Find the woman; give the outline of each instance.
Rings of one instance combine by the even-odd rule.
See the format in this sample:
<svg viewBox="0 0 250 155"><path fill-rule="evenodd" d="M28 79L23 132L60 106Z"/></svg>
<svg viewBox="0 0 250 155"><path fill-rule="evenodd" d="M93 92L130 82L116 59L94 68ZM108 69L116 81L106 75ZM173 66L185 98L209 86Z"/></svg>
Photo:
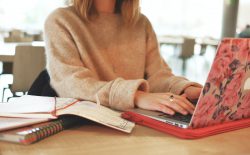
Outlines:
<svg viewBox="0 0 250 155"><path fill-rule="evenodd" d="M96 96L98 96L102 105L108 106L114 109L123 110L136 107L144 109L160 111L172 115L176 112L184 114L193 113L194 107L188 100L197 99L201 91L201 85L189 81L182 77L178 77L173 75L170 68L166 65L160 55L157 41L155 33L150 23L146 17L139 12L139 0L73 0L73 5L66 8L60 8L53 12L47 19L45 25L45 35L47 62L47 67L51 80L51 85L61 97L68 97L97 102Z"/></svg>

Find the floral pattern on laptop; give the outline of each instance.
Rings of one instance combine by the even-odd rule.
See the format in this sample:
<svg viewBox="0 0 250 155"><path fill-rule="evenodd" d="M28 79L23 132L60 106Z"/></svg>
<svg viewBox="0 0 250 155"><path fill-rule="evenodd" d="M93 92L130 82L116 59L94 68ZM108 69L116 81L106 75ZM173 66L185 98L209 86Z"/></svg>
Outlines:
<svg viewBox="0 0 250 155"><path fill-rule="evenodd" d="M250 117L250 39L224 39L221 43L219 47L207 80L202 92L194 115L192 119L192 124L191 124L193 128L202 127L213 125L240 119Z"/></svg>

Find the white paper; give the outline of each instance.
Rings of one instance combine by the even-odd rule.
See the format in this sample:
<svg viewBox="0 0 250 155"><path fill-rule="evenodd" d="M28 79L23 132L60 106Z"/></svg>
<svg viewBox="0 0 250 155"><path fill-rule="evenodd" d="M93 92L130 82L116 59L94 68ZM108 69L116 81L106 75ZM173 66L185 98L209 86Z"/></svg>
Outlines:
<svg viewBox="0 0 250 155"><path fill-rule="evenodd" d="M0 113L39 113L43 113L47 112L49 113L55 110L55 98L51 97L45 97L28 95L24 95L24 96L12 99L10 102L6 103L0 103Z"/></svg>
<svg viewBox="0 0 250 155"><path fill-rule="evenodd" d="M79 102L79 100L72 98L61 98L57 97L56 100L56 108L57 110L65 108L71 105L77 103L75 102Z"/></svg>
<svg viewBox="0 0 250 155"><path fill-rule="evenodd" d="M2 131L14 128L21 127L29 125L43 122L48 121L48 119L32 119L18 118L14 118L0 117L0 131Z"/></svg>

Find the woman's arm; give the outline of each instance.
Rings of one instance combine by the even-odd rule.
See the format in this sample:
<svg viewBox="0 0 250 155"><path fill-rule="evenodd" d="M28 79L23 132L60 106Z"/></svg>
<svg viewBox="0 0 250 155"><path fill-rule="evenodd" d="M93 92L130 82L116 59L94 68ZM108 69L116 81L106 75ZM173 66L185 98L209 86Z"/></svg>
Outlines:
<svg viewBox="0 0 250 155"><path fill-rule="evenodd" d="M96 73L91 70L84 65L84 61L90 61L90 59L82 60L79 54L78 47L70 31L71 24L69 20L76 17L71 17L68 13L58 10L50 15L47 20L45 24L45 37L46 45L47 67L49 73L51 77L51 82L52 86L61 97L68 97L91 101L96 102L96 93L100 99L101 103L106 106L116 109L122 110L134 107L134 96L137 90L147 91L148 88L147 83L144 79L132 80L125 80L121 78L114 79L113 81L100 81Z"/></svg>
<svg viewBox="0 0 250 155"><path fill-rule="evenodd" d="M180 76L175 76L172 72L170 68L164 61L160 55L159 49L159 45L156 36L151 24L147 19L147 25L146 29L147 35L147 42L146 46L147 51L146 64L146 79L148 80L150 88L150 92L169 92L180 95L188 86L203 87L199 84L194 82L189 81L185 78Z"/></svg>
<svg viewBox="0 0 250 155"><path fill-rule="evenodd" d="M135 98L135 105L140 108L144 109L151 110L161 111L172 115L176 112L186 115L188 113L192 114L194 110L194 106L186 98L193 99L197 99L200 94L202 86L197 83L191 82L183 77L175 76L169 67L160 56L158 44L157 39L150 22L146 19L147 26L146 29L147 34L146 43L146 47L147 51L145 71L146 78L149 83L151 93L137 91Z"/></svg>

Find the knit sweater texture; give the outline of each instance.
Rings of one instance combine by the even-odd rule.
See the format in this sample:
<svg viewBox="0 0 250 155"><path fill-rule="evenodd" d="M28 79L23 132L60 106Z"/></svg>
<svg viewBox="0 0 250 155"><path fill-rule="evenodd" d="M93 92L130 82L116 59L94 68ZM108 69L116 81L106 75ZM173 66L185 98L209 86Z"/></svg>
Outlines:
<svg viewBox="0 0 250 155"><path fill-rule="evenodd" d="M151 24L145 16L141 14L138 20L134 26L128 26L124 23L121 15L112 13L102 13L91 16L89 21L83 20L77 13L74 7L59 8L50 14L46 20L44 29L45 35L45 43L47 63L47 67L51 80L51 84L60 97L67 97L96 102L97 95L101 104L118 110L125 110L129 108L134 108L134 97L137 90L149 92L171 92L175 94L179 94L187 87L191 85L201 86L199 84L189 81L183 77L173 75L171 70L161 57L159 52L159 48L156 36Z"/></svg>

